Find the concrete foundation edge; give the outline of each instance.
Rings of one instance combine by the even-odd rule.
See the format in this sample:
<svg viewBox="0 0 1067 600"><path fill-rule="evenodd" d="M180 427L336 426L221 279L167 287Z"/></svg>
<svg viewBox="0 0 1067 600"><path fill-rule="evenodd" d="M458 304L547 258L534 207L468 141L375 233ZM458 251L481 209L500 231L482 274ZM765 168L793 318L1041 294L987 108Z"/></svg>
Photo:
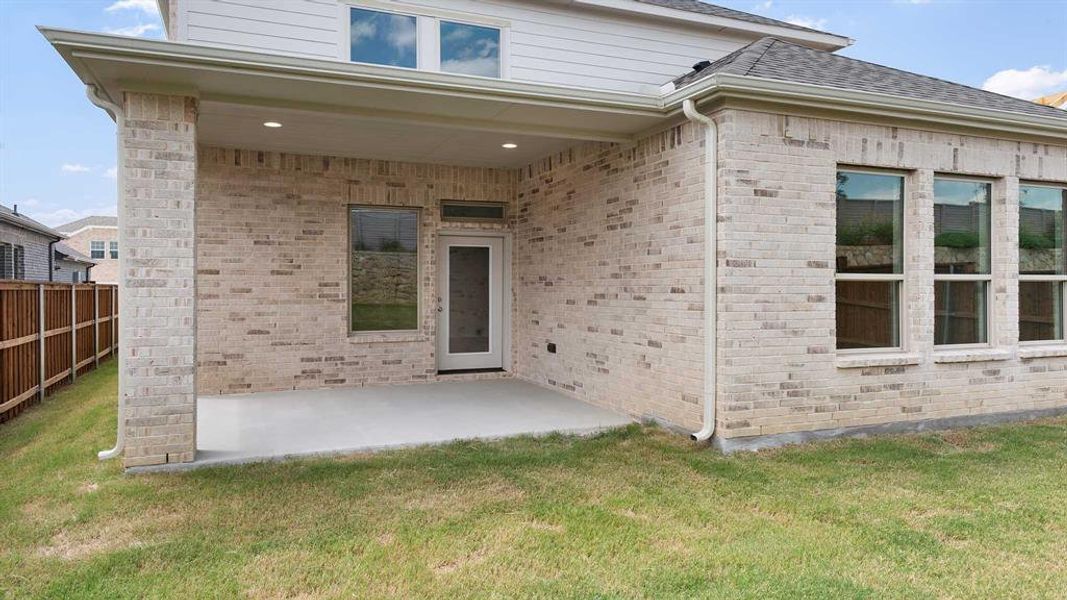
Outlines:
<svg viewBox="0 0 1067 600"><path fill-rule="evenodd" d="M714 438L712 444L714 448L726 454L743 451L754 451L821 440L844 438L863 438L876 435L933 431L1024 421L1067 414L1067 405L1049 408L982 414L902 422L895 422L876 425L848 427L737 438Z"/></svg>

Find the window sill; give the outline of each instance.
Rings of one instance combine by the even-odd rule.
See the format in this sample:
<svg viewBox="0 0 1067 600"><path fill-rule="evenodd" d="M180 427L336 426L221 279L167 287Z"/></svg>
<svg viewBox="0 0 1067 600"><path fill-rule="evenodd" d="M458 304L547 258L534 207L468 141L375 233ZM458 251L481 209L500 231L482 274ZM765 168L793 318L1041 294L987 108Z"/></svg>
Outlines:
<svg viewBox="0 0 1067 600"><path fill-rule="evenodd" d="M1020 346L1018 354L1020 358L1028 359L1033 358L1060 357L1067 356L1067 344L1063 343L1049 344Z"/></svg>
<svg viewBox="0 0 1067 600"><path fill-rule="evenodd" d="M852 354L838 355L835 362L837 368L845 369L850 368L885 367L895 366L918 365L921 361L921 355L917 353L909 353L894 352L890 353Z"/></svg>
<svg viewBox="0 0 1067 600"><path fill-rule="evenodd" d="M382 342L391 343L414 342L428 342L430 338L421 332L416 332L405 331L403 332L349 332L348 337L350 343L369 343Z"/></svg>
<svg viewBox="0 0 1067 600"><path fill-rule="evenodd" d="M974 349L946 350L936 350L933 355L935 363L952 363L996 361L1010 360L1013 356L1012 351L1007 349L989 348L978 348Z"/></svg>

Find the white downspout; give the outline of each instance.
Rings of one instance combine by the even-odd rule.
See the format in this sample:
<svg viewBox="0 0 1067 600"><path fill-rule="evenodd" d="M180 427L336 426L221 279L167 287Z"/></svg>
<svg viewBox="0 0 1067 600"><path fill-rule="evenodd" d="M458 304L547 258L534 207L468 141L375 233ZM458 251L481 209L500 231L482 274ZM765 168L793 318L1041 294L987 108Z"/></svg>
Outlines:
<svg viewBox="0 0 1067 600"><path fill-rule="evenodd" d="M716 431L716 398L717 382L716 365L717 343L717 218L718 212L717 189L717 153L718 131L715 121L698 111L692 98L683 101L683 112L690 121L703 125L705 132L705 264L704 282L705 348L704 373L703 425L700 431L691 434L692 439L698 441L708 441Z"/></svg>
<svg viewBox="0 0 1067 600"><path fill-rule="evenodd" d="M118 333L119 343L119 364L117 406L117 437L115 446L109 450L99 451L98 456L99 460L106 460L118 457L122 454L125 444L125 381L122 354L127 345L123 324L127 323L128 303L125 298L125 286L121 284L125 273L127 248L123 225L120 220L118 229L119 247L119 318L120 324ZM124 154L122 146L122 132L124 117L121 107L103 98L95 85L87 85L86 92L88 99L96 106L104 110L114 119L116 124L117 174L117 213L121 219L125 202L124 167Z"/></svg>

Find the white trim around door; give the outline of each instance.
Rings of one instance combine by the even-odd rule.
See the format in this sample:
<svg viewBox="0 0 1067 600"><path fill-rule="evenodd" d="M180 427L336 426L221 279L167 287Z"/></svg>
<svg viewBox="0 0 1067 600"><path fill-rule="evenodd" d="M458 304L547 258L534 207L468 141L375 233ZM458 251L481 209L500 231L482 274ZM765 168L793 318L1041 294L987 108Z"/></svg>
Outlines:
<svg viewBox="0 0 1067 600"><path fill-rule="evenodd" d="M505 236L500 233L441 233L438 237L437 337L438 371L504 369L507 365L508 320L506 316L506 301L508 261L506 255L507 246Z"/></svg>

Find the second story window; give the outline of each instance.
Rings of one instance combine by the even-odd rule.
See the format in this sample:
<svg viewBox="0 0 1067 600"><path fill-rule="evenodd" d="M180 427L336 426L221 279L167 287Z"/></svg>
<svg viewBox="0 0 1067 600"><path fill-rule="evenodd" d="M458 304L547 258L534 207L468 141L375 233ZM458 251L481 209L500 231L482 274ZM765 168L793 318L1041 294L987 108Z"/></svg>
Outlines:
<svg viewBox="0 0 1067 600"><path fill-rule="evenodd" d="M92 259L105 259L105 245L104 241L90 241L90 255Z"/></svg>
<svg viewBox="0 0 1067 600"><path fill-rule="evenodd" d="M110 259L119 259L118 241L109 241L109 251Z"/></svg>
<svg viewBox="0 0 1067 600"><path fill-rule="evenodd" d="M500 77L500 29L445 21L440 21L440 60L441 70L445 72L491 77Z"/></svg>
<svg viewBox="0 0 1067 600"><path fill-rule="evenodd" d="M478 19L471 21L457 21L447 17L454 14L442 12L437 17L432 9L414 6L411 12L392 12L363 6L354 1L348 10L348 59L353 62L494 78L504 77L506 69L505 28L503 23L491 25Z"/></svg>
<svg viewBox="0 0 1067 600"><path fill-rule="evenodd" d="M352 8L350 14L350 33L351 61L410 68L418 68L417 42L418 35L417 21L415 16L356 8Z"/></svg>

